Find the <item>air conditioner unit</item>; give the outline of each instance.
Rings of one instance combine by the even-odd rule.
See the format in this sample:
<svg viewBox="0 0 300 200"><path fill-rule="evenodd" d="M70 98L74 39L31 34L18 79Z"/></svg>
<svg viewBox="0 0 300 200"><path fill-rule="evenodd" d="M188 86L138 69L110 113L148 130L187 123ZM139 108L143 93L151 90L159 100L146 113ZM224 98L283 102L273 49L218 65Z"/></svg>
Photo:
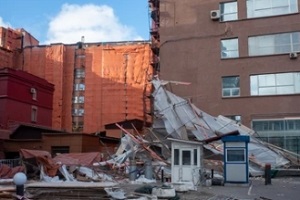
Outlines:
<svg viewBox="0 0 300 200"><path fill-rule="evenodd" d="M34 94L36 93L36 89L35 88L31 88L30 91L33 95Z"/></svg>
<svg viewBox="0 0 300 200"><path fill-rule="evenodd" d="M296 59L298 56L297 52L291 52L289 55L290 59Z"/></svg>
<svg viewBox="0 0 300 200"><path fill-rule="evenodd" d="M210 12L210 16L212 20L218 20L220 17L220 10L213 10Z"/></svg>

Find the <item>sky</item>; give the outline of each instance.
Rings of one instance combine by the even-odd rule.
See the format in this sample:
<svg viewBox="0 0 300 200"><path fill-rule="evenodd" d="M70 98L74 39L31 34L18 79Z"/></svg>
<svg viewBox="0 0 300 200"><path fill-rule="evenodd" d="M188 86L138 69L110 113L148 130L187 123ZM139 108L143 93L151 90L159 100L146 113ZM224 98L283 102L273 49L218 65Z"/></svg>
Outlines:
<svg viewBox="0 0 300 200"><path fill-rule="evenodd" d="M42 44L59 43L70 44L75 43L81 40L81 36L84 36L84 42L108 42L121 41L144 40L149 40L149 17L148 0L0 0L0 26L14 28L23 28L36 38Z"/></svg>

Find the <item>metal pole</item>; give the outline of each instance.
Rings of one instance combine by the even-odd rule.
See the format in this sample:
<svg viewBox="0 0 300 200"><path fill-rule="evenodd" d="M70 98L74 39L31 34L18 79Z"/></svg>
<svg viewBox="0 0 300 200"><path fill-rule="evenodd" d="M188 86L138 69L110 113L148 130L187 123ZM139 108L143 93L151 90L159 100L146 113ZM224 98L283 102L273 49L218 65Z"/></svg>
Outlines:
<svg viewBox="0 0 300 200"><path fill-rule="evenodd" d="M16 185L16 195L20 196L22 199L24 195L24 185ZM16 199L21 199L17 197Z"/></svg>
<svg viewBox="0 0 300 200"><path fill-rule="evenodd" d="M265 163L265 185L271 184L271 164L267 163L266 165Z"/></svg>
<svg viewBox="0 0 300 200"><path fill-rule="evenodd" d="M164 167L161 167L161 182L164 183Z"/></svg>

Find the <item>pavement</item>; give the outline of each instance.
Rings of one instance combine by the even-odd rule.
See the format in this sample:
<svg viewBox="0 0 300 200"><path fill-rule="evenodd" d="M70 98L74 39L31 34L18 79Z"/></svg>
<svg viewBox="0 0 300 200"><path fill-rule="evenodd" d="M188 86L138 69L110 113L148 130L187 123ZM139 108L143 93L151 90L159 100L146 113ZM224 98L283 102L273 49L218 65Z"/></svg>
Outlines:
<svg viewBox="0 0 300 200"><path fill-rule="evenodd" d="M294 177L274 178L271 180L271 184L265 185L265 179L260 177L258 178L250 178L249 185L233 185L217 186L213 185L208 187L209 186L202 186L198 187L196 191L190 191L183 193L177 193L181 200L300 200L300 177ZM136 188L141 187L141 185L132 185L129 187L127 186L131 184L127 184L126 186L122 187L127 192L132 191ZM161 185L161 183L157 183L157 186Z"/></svg>

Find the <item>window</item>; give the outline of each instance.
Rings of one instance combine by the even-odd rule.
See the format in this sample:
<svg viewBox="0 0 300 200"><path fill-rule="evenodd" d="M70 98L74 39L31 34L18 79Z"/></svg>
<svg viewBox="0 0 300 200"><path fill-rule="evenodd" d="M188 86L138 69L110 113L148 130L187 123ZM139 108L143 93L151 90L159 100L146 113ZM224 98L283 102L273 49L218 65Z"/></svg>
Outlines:
<svg viewBox="0 0 300 200"><path fill-rule="evenodd" d="M222 95L223 97L227 97L240 96L240 78L237 76L233 76L231 77L223 77L222 80Z"/></svg>
<svg viewBox="0 0 300 200"><path fill-rule="evenodd" d="M220 11L221 15L220 17L220 21L227 21L236 20L238 19L237 8L237 2L235 1L236 2L231 2L221 3L220 6Z"/></svg>
<svg viewBox="0 0 300 200"><path fill-rule="evenodd" d="M276 95L289 94L293 94L300 93L300 75L299 71L294 73L284 73L272 74L256 75L250 76L250 84L251 94L252 96L257 95L259 96L264 95Z"/></svg>
<svg viewBox="0 0 300 200"><path fill-rule="evenodd" d="M259 132L274 131L280 131L282 134L283 132L281 131L300 131L300 119L274 119L270 120L266 119L267 120L253 120L252 123L252 127L255 131Z"/></svg>
<svg viewBox="0 0 300 200"><path fill-rule="evenodd" d="M298 12L298 0L247 0L247 16L248 18L259 17L270 16L294 13Z"/></svg>
<svg viewBox="0 0 300 200"><path fill-rule="evenodd" d="M238 42L238 38L233 38L235 39L225 39L221 40L221 58L235 58L239 57Z"/></svg>
<svg viewBox="0 0 300 200"><path fill-rule="evenodd" d="M31 111L31 121L33 122L37 122L37 116L38 108L36 106L32 106Z"/></svg>
<svg viewBox="0 0 300 200"><path fill-rule="evenodd" d="M179 165L179 149L174 149L174 165Z"/></svg>
<svg viewBox="0 0 300 200"><path fill-rule="evenodd" d="M290 120L286 120L286 130L300 130L300 120L292 119L288 119Z"/></svg>
<svg viewBox="0 0 300 200"><path fill-rule="evenodd" d="M297 118L293 117L293 118L270 119L256 119L252 120L252 129L256 131L258 134L260 139L267 142L280 147L296 153L299 154L300 152L300 142L299 138L300 126L300 119L298 116Z"/></svg>
<svg viewBox="0 0 300 200"><path fill-rule="evenodd" d="M245 159L245 149L234 148L234 149L232 148L230 149L226 149L226 161L229 162L243 162L247 161Z"/></svg>
<svg viewBox="0 0 300 200"><path fill-rule="evenodd" d="M75 77L78 78L84 78L85 76L85 69L81 68L79 69L75 69Z"/></svg>
<svg viewBox="0 0 300 200"><path fill-rule="evenodd" d="M84 114L84 109L80 108L78 109L74 109L73 111L73 115L76 116L83 116Z"/></svg>
<svg viewBox="0 0 300 200"><path fill-rule="evenodd" d="M189 150L182 150L182 165L191 165L191 151Z"/></svg>
<svg viewBox="0 0 300 200"><path fill-rule="evenodd" d="M73 132L82 131L83 130L84 122L82 121L75 121L77 122L73 122L72 125L72 130Z"/></svg>
<svg viewBox="0 0 300 200"><path fill-rule="evenodd" d="M84 103L84 96L76 96L73 98L73 102L76 103Z"/></svg>
<svg viewBox="0 0 300 200"><path fill-rule="evenodd" d="M197 166L198 162L198 158L197 151L198 153L197 149L194 149L193 151L194 161L194 165Z"/></svg>
<svg viewBox="0 0 300 200"><path fill-rule="evenodd" d="M74 85L75 92L76 91L84 91L85 89L85 84L81 83L78 83Z"/></svg>
<svg viewBox="0 0 300 200"><path fill-rule="evenodd" d="M70 147L68 146L51 146L51 150L52 156L57 156L55 155L60 154L69 153L70 151Z"/></svg>
<svg viewBox="0 0 300 200"><path fill-rule="evenodd" d="M33 100L37 100L37 92L35 88L30 88L30 93L32 94L32 98Z"/></svg>
<svg viewBox="0 0 300 200"><path fill-rule="evenodd" d="M299 52L300 50L300 32L292 32L290 33L275 34L269 35L257 36L253 37L249 37L248 40L249 55L252 56L261 55L282 54L282 53Z"/></svg>

